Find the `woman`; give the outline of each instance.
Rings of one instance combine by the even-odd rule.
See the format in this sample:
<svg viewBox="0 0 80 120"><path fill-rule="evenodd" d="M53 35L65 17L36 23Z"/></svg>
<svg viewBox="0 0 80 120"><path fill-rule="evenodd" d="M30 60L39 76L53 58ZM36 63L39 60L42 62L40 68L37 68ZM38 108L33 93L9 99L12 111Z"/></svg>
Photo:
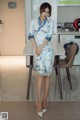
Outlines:
<svg viewBox="0 0 80 120"><path fill-rule="evenodd" d="M41 4L40 9L40 14L39 18L31 21L31 22L28 38L30 40L33 47L34 53L34 66L36 69L38 74L37 75L36 87L37 95L37 100L36 104L37 108L37 113L41 118L44 112L45 113L47 110L47 103L48 103L47 99L49 87L50 77L51 72L52 72L54 56L53 49L51 45L51 41L50 43L52 37L53 31L53 20L52 22L50 18L49 18L51 15L51 6L50 4L45 2L46 3ZM42 92L42 83L44 83L44 91L42 95Z"/></svg>

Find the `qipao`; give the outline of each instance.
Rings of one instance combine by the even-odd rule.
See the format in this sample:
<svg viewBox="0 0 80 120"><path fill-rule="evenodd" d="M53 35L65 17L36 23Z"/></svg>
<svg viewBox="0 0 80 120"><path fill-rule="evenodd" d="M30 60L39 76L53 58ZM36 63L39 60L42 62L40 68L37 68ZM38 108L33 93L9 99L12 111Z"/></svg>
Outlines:
<svg viewBox="0 0 80 120"><path fill-rule="evenodd" d="M51 40L53 33L53 27L54 29L53 25L53 21L52 20L47 18L42 22L41 23L40 17L37 19L35 19L31 21L29 32L28 37L29 40L31 40L31 38L35 38L34 39L38 48L42 43L43 43L44 39L48 40L47 44L46 44L41 53L40 56L37 56L35 53L34 51L34 66L37 71L40 75L47 76L49 76L51 73L53 68L54 56L53 47L51 45Z"/></svg>

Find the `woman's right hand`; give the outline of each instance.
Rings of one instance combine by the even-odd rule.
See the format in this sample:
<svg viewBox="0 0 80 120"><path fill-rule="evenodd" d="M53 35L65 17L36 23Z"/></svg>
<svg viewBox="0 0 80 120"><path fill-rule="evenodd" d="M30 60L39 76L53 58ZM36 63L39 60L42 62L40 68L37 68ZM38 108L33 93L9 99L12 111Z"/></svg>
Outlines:
<svg viewBox="0 0 80 120"><path fill-rule="evenodd" d="M39 56L40 55L37 47L35 50L36 55Z"/></svg>
<svg viewBox="0 0 80 120"><path fill-rule="evenodd" d="M36 48L35 51L36 55L39 56L40 56L42 50L40 48Z"/></svg>

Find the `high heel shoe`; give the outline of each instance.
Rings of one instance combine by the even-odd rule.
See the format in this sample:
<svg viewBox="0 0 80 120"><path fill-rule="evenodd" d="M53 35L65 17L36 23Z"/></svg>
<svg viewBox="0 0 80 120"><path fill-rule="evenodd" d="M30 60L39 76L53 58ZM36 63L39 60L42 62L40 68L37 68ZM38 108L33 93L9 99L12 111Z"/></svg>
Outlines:
<svg viewBox="0 0 80 120"><path fill-rule="evenodd" d="M43 116L43 112L41 111L42 112L37 112L37 113L41 118ZM37 103L36 101L36 105L37 107Z"/></svg>
<svg viewBox="0 0 80 120"><path fill-rule="evenodd" d="M43 112L37 112L37 113L41 118L43 116Z"/></svg>
<svg viewBox="0 0 80 120"><path fill-rule="evenodd" d="M46 108L43 107L42 112L43 112L43 114L47 111L47 107ZM44 106L44 105L43 105Z"/></svg>
<svg viewBox="0 0 80 120"><path fill-rule="evenodd" d="M46 109L42 109L42 113L44 114L47 110L47 107Z"/></svg>

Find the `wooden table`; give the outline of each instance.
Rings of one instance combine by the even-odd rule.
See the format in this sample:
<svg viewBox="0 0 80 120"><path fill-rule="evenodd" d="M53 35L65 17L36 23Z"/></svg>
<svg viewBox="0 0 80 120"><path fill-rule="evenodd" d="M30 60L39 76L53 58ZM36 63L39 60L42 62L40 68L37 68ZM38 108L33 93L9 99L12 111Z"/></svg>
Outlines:
<svg viewBox="0 0 80 120"><path fill-rule="evenodd" d="M63 47L64 43L56 43L56 41L53 45L54 52L57 64L56 69L57 69L58 81L59 86L61 86L61 82L60 73L60 69L58 65L59 65L59 57L65 55L65 51ZM30 51L29 49L29 52L27 47L25 47L24 52L24 53L26 56L30 56L30 63L29 68L28 81L27 94L27 99L29 99L30 86L31 82L32 71L33 65L33 51ZM63 87L59 87L60 93L60 98L62 99L63 98L62 93L62 89L61 88Z"/></svg>

